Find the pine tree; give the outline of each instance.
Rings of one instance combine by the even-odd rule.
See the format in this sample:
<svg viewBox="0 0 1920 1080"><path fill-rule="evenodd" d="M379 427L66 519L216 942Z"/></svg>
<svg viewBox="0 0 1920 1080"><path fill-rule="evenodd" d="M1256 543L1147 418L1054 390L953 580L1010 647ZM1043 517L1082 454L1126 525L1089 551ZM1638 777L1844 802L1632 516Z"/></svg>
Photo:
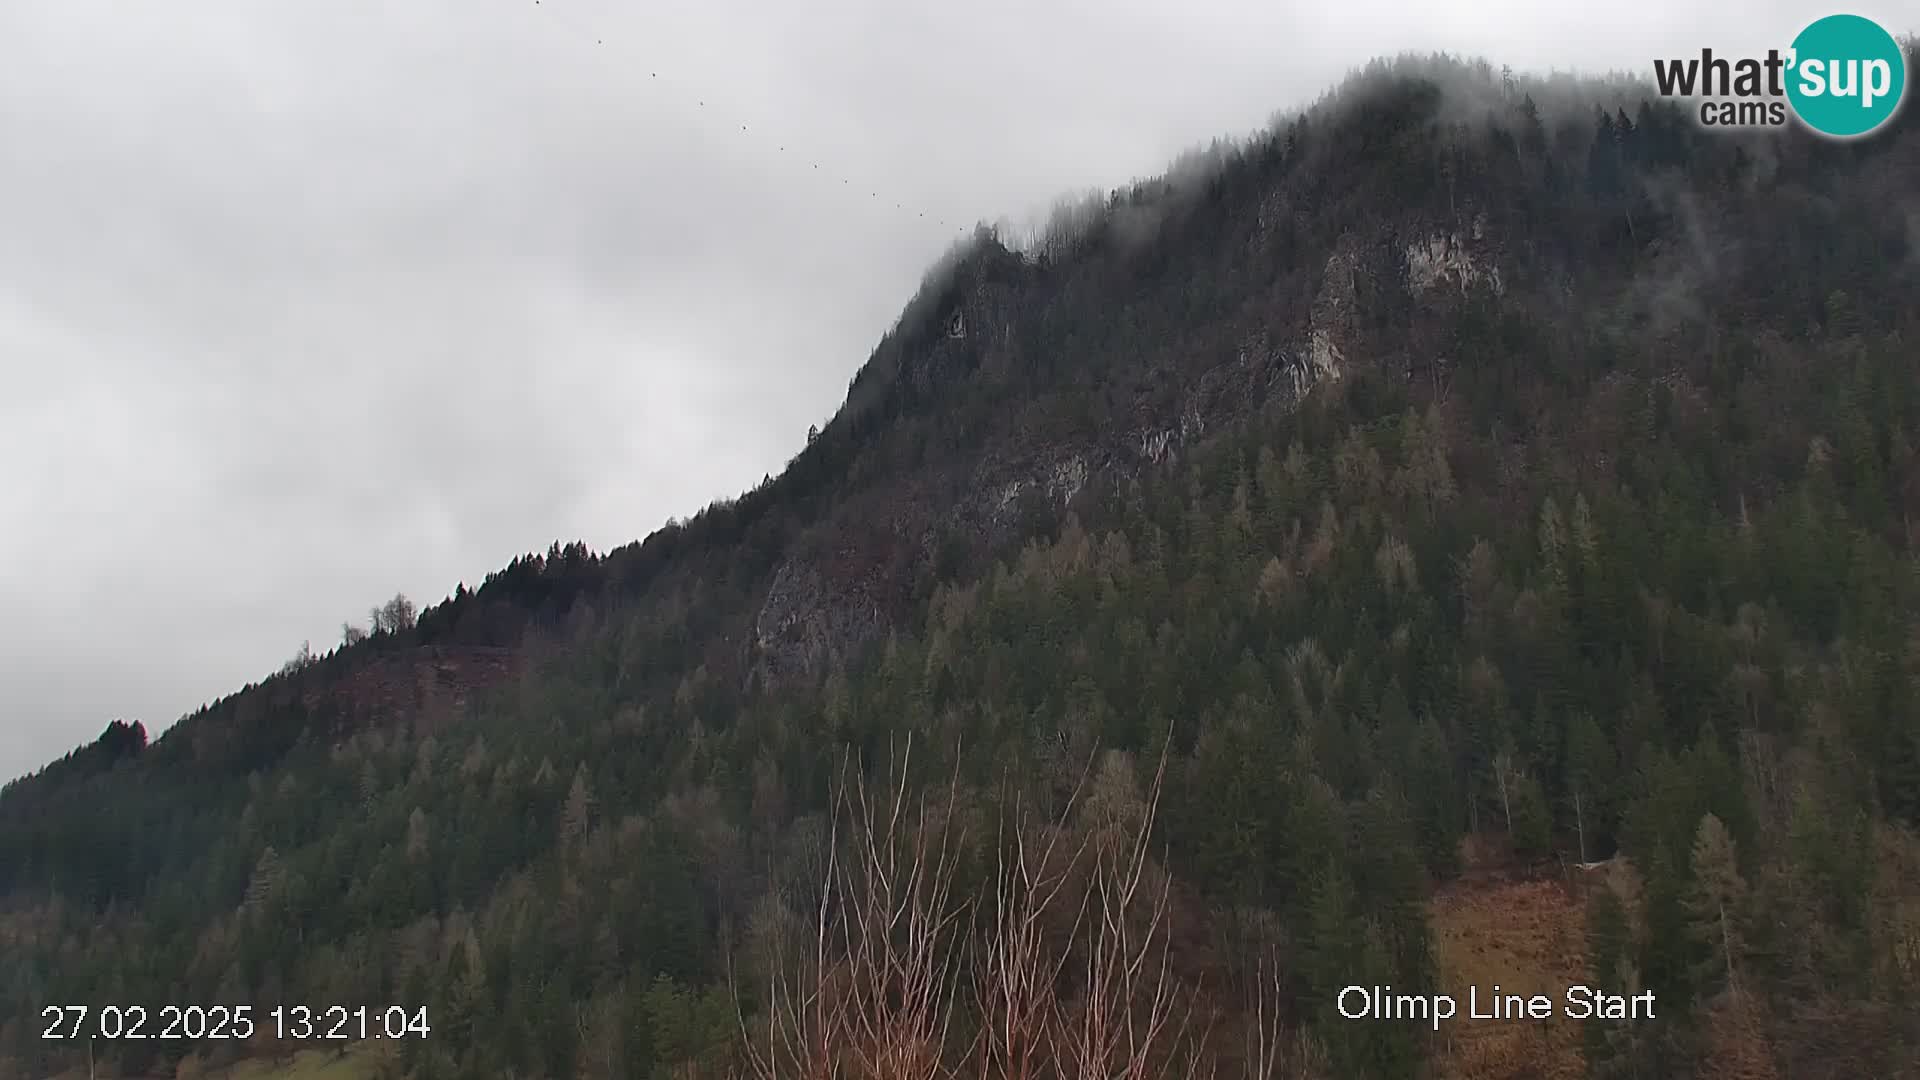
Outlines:
<svg viewBox="0 0 1920 1080"><path fill-rule="evenodd" d="M1565 759L1565 788L1575 824L1581 863L1592 861L1593 851L1590 839L1601 830L1609 830L1616 766L1613 748L1590 713L1582 712L1575 715L1567 729Z"/></svg>
<svg viewBox="0 0 1920 1080"><path fill-rule="evenodd" d="M1583 493L1576 493L1570 526L1573 552L1579 567L1586 573L1590 573L1597 565L1599 554L1599 538L1589 505Z"/></svg>
<svg viewBox="0 0 1920 1080"><path fill-rule="evenodd" d="M358 790L361 812L370 817L374 812L382 793L378 772L373 761L369 758L362 763L358 778Z"/></svg>
<svg viewBox="0 0 1920 1080"><path fill-rule="evenodd" d="M1734 843L1722 821L1710 813L1701 818L1693 847L1691 865L1693 878L1686 900L1692 936L1705 948L1706 956L1696 974L1701 985L1722 987L1732 992L1738 993L1737 968L1746 948L1743 918L1748 889L1738 870Z"/></svg>
<svg viewBox="0 0 1920 1080"><path fill-rule="evenodd" d="M1538 543L1544 578L1556 598L1563 596L1568 583L1568 529L1557 502L1551 495L1544 502L1539 516Z"/></svg>
<svg viewBox="0 0 1920 1080"><path fill-rule="evenodd" d="M263 850L249 879L243 902L243 910L252 917L263 918L283 894L288 874L274 846L268 845Z"/></svg>
<svg viewBox="0 0 1920 1080"><path fill-rule="evenodd" d="M429 837L429 828L427 816L421 807L415 806L409 814L407 826L406 851L409 860L419 861L427 856Z"/></svg>
<svg viewBox="0 0 1920 1080"><path fill-rule="evenodd" d="M1625 902L1611 884L1603 884L1593 895L1587 906L1586 941L1592 985L1606 987L1613 993L1621 992L1617 979L1622 968L1632 965L1634 954L1630 917ZM1587 1022L1583 1034L1589 1060L1597 1064L1608 1058L1610 1049L1609 1029L1617 1026L1607 1021L1592 1019Z"/></svg>
<svg viewBox="0 0 1920 1080"><path fill-rule="evenodd" d="M1358 899L1351 880L1342 868L1331 865L1322 871L1312 886L1305 913L1308 933L1304 936L1300 975L1309 990L1307 998L1333 1023L1341 1023L1335 1012L1335 997L1343 987L1352 983L1351 974L1362 958L1367 934L1359 914Z"/></svg>
<svg viewBox="0 0 1920 1080"><path fill-rule="evenodd" d="M1515 853L1525 858L1538 858L1549 854L1552 849L1552 820L1546 796L1538 779L1529 774L1522 773L1510 781L1512 789L1511 816L1511 835Z"/></svg>
<svg viewBox="0 0 1920 1080"><path fill-rule="evenodd" d="M592 824L594 800L584 762L577 766L562 808L562 838L569 843L577 842L585 837Z"/></svg>

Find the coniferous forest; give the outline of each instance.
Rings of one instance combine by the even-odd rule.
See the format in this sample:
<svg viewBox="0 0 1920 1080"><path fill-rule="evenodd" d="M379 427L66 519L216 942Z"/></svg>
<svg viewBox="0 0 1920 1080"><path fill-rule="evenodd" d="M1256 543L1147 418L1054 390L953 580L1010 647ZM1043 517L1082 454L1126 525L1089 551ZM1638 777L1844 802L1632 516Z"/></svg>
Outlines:
<svg viewBox="0 0 1920 1080"><path fill-rule="evenodd" d="M418 612L398 601L342 642L186 717L157 737L128 721L0 794L0 1075L190 1076L312 1049L264 1016L275 1005L424 1008L431 1034L351 1047L370 1077L901 1077L1920 1076L1920 111L1865 141L1709 130L1638 83L1535 79L1443 57L1382 62L1260 135L1197 152L1161 177L1062 208L1037 237L985 229L939 264L850 384L847 401L777 478L615 552L558 544ZM1346 985L1464 994L1461 977L1525 983L1519 961L1471 961L1529 930L1534 896L1562 927L1527 963L1621 995L1654 993L1654 1020L1581 1020L1476 1042L1457 1024L1343 1020L1335 1001ZM45 1006L253 1005L249 1039L46 1040Z"/></svg>

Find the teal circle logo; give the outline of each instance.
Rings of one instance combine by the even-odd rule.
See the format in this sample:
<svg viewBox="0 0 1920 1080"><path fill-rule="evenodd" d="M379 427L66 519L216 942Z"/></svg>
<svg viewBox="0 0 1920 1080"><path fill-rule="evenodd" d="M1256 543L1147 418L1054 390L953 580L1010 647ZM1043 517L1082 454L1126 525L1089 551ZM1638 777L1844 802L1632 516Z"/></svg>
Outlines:
<svg viewBox="0 0 1920 1080"><path fill-rule="evenodd" d="M1837 14L1819 19L1805 28L1792 42L1787 96L1796 114L1812 130L1838 139L1866 135L1890 120L1905 95L1908 71L1904 51L1894 37L1875 22L1857 15Z"/></svg>

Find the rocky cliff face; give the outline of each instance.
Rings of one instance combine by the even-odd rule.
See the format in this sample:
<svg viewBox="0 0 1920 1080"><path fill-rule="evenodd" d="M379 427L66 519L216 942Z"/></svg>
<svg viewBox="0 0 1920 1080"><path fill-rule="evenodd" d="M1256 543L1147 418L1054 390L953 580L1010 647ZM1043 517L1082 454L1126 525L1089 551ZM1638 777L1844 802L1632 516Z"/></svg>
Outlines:
<svg viewBox="0 0 1920 1080"><path fill-rule="evenodd" d="M1487 257L1486 217L1482 214L1475 217L1466 236L1457 231L1435 231L1408 244L1404 252L1410 289L1417 295L1425 296L1439 290L1456 291L1464 296L1476 287L1485 286L1496 296L1504 293L1504 286L1497 266L1492 265Z"/></svg>
<svg viewBox="0 0 1920 1080"><path fill-rule="evenodd" d="M1269 410L1293 410L1317 387L1378 363L1364 327L1366 304L1390 292L1411 304L1434 308L1505 290L1497 241L1485 213L1462 222L1382 225L1371 233L1344 232L1318 254L1286 253L1319 268L1305 296L1292 276L1246 295L1230 323L1236 335L1226 347L1157 357L1099 423L1080 426L1028 422L1034 402L1015 398L989 419L988 430L946 467L958 489L944 499L908 491L884 477L814 529L773 573L754 620L750 666L762 679L811 679L882 635L914 578L935 560L942 537L959 536L977 553L1001 550L1033 509L1065 511L1098 484L1126 486L1145 469L1169 466L1198 441ZM896 360L895 384L909 394L934 395L1009 379L1018 370L1045 361L1026 345L1061 298L1042 273L1032 270L1025 288L999 281L962 289L938 316L939 331L919 355ZM1262 228L1249 239L1248 259L1272 258L1279 243ZM1180 288L1178 275L1170 275L1143 303L1173 305L1163 294ZM1262 226L1282 219L1270 204L1261 211Z"/></svg>
<svg viewBox="0 0 1920 1080"><path fill-rule="evenodd" d="M883 631L886 622L865 569L855 558L837 565L831 560L794 557L782 563L767 588L765 598L755 620L753 641L755 670L763 677L777 682L810 675Z"/></svg>

